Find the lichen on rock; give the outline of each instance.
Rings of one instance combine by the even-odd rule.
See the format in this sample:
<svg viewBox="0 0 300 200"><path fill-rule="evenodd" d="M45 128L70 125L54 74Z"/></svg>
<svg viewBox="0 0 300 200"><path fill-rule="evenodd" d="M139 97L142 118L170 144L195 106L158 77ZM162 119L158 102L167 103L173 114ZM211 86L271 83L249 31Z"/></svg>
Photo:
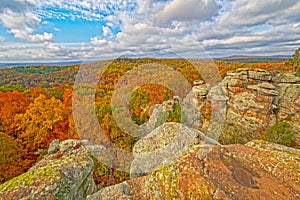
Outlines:
<svg viewBox="0 0 300 200"><path fill-rule="evenodd" d="M27 172L1 185L0 186L0 199L6 200L9 199L13 200L16 199L79 199L85 199L90 194L94 193L96 190L96 186L92 178L93 166L93 160L89 157L87 149L77 140L68 140L60 142L55 139L50 146L49 153L41 160L37 163Z"/></svg>

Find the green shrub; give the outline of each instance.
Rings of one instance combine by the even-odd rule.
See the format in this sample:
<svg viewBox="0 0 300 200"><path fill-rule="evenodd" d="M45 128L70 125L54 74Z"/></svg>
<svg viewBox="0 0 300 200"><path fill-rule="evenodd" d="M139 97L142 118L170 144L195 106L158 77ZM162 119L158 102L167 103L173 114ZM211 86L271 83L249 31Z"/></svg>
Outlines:
<svg viewBox="0 0 300 200"><path fill-rule="evenodd" d="M267 141L276 143L287 146L290 146L294 138L294 135L291 128L290 124L286 122L278 122L269 129L268 129L264 139Z"/></svg>

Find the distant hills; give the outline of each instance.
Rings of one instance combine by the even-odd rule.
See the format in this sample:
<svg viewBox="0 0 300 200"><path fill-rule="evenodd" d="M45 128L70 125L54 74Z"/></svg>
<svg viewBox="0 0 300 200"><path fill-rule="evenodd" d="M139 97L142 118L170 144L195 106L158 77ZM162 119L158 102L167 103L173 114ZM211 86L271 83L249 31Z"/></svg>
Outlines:
<svg viewBox="0 0 300 200"><path fill-rule="evenodd" d="M284 55L266 56L252 56L238 55L235 55L226 57L218 58L212 58L215 60L220 60L236 62L256 63L263 62L284 62L288 60L291 56ZM76 65L86 63L86 61L73 61L71 62L42 62L22 63L0 63L0 69L3 68L8 68L22 66L39 66L43 65L48 66L65 66Z"/></svg>
<svg viewBox="0 0 300 200"><path fill-rule="evenodd" d="M40 62L24 63L0 63L0 68L7 68L23 66L39 66L43 65L48 66L66 66L82 64L85 63L82 61L74 61L70 62L42 62L38 63Z"/></svg>
<svg viewBox="0 0 300 200"><path fill-rule="evenodd" d="M232 55L234 56L230 56L221 58L217 58L214 60L222 60L236 62L257 63L262 62L284 62L291 58L291 56L284 55L266 56L254 56L236 55Z"/></svg>

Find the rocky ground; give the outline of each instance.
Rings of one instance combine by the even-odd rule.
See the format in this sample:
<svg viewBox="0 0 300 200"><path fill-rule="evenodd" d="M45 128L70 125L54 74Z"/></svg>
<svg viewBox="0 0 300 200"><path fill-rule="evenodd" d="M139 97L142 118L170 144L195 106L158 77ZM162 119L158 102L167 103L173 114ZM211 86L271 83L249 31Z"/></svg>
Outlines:
<svg viewBox="0 0 300 200"><path fill-rule="evenodd" d="M51 145L48 155L26 173L7 182L0 186L0 200L19 199L86 199L90 200L103 199L214 199L267 199L287 199L296 200L300 198L300 150L262 141L253 141L243 145L238 144L225 146L201 143L191 145L179 156L172 157L168 162L161 163L154 171L114 186L104 188L96 193L96 186L92 180L93 162L83 142L74 140L69 140L56 144L60 146Z"/></svg>
<svg viewBox="0 0 300 200"><path fill-rule="evenodd" d="M300 198L300 151L274 144L261 141L254 141L243 145L214 146L210 145L196 145L191 147L182 157L175 160L167 165L162 165L155 171L149 175L130 180L117 185L105 188L87 198L90 200L103 199L205 199L235 199L246 200L259 199L274 200L291 199L295 200Z"/></svg>

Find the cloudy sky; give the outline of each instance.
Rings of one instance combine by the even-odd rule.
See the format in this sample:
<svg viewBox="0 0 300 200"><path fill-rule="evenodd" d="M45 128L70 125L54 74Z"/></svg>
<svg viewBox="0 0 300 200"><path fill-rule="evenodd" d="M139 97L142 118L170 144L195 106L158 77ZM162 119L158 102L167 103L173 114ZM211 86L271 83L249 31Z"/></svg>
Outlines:
<svg viewBox="0 0 300 200"><path fill-rule="evenodd" d="M123 55L148 56L154 54L167 55L167 52L172 52L184 57L200 57L204 51L211 57L220 57L232 55L291 55L300 45L300 0L295 0L0 0L0 62L39 62L70 61L115 58Z"/></svg>

